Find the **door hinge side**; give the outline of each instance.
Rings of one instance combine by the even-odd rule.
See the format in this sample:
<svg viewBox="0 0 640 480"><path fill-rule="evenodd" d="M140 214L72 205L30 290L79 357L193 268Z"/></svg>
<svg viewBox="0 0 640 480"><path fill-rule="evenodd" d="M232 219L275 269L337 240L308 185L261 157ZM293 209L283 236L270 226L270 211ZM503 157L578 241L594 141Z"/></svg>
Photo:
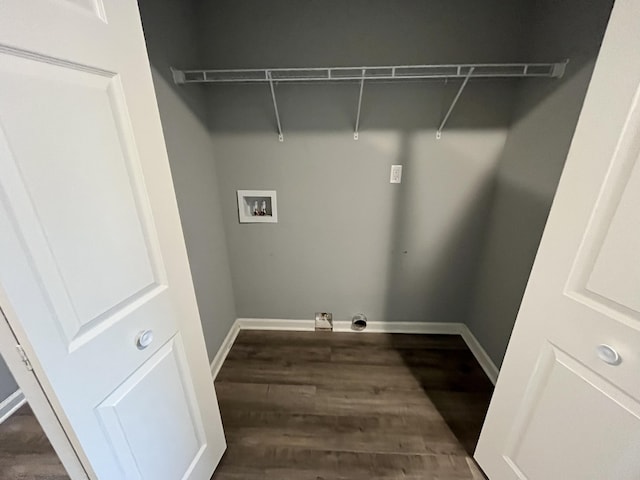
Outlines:
<svg viewBox="0 0 640 480"><path fill-rule="evenodd" d="M33 368L29 359L24 349L21 345L16 345L16 348L27 370L31 371L34 369Z"/></svg>

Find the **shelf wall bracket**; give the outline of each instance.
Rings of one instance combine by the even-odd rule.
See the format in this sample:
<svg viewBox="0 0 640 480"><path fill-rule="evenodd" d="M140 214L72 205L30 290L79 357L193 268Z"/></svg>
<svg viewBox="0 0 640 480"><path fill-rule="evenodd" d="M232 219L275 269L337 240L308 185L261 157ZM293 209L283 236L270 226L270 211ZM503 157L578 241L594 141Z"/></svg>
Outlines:
<svg viewBox="0 0 640 480"><path fill-rule="evenodd" d="M170 67L173 79L175 84L180 85L184 84L186 79L185 77L185 73L183 71L175 69L172 67Z"/></svg>
<svg viewBox="0 0 640 480"><path fill-rule="evenodd" d="M266 72L269 83L271 95L273 103L275 116L277 124L278 134L278 138L279 142L283 142L284 140L282 128L276 99L274 86L271 71Z"/></svg>
<svg viewBox="0 0 640 480"><path fill-rule="evenodd" d="M354 134L354 140L358 140L359 136L359 125L360 121L361 107L365 77L366 70L362 68L362 77L361 75L359 94L358 101L356 121L355 125Z"/></svg>
<svg viewBox="0 0 640 480"><path fill-rule="evenodd" d="M438 128L436 134L436 139L441 139L442 131L448 120L461 95L473 73L475 67L470 67L468 72L463 81L448 110Z"/></svg>
<svg viewBox="0 0 640 480"><path fill-rule="evenodd" d="M563 62L553 64L551 71L551 76L555 78L562 78L564 75L566 71L567 66L569 62L569 59L567 59Z"/></svg>

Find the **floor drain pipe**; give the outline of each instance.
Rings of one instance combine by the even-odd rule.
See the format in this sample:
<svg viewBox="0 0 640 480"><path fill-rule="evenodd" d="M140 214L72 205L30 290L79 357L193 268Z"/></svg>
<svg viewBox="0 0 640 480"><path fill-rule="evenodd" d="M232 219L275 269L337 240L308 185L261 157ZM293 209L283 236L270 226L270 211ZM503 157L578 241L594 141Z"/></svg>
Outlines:
<svg viewBox="0 0 640 480"><path fill-rule="evenodd" d="M354 315L352 319L352 323L351 328L356 331L361 331L365 329L367 325L367 318L363 313L359 313L355 315Z"/></svg>

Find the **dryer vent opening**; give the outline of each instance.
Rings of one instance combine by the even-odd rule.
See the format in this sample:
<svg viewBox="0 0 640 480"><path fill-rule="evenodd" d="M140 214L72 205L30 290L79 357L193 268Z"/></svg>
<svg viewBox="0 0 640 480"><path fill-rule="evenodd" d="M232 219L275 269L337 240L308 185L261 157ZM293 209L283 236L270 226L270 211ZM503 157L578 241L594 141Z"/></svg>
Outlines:
<svg viewBox="0 0 640 480"><path fill-rule="evenodd" d="M367 325L367 319L365 315L361 313L354 315L352 319L352 330L359 331L361 331L365 329Z"/></svg>

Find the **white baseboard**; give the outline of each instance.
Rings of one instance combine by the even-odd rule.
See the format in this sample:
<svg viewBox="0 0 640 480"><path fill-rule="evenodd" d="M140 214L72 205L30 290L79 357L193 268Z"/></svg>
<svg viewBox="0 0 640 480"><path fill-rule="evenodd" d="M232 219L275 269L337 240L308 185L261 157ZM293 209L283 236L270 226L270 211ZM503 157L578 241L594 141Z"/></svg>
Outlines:
<svg viewBox="0 0 640 480"><path fill-rule="evenodd" d="M7 419L26 402L26 400L21 390L18 390L12 394L0 403L0 424L4 422Z"/></svg>
<svg viewBox="0 0 640 480"><path fill-rule="evenodd" d="M391 333L414 334L459 334L461 324L455 323L421 322L384 322L368 321L366 329L361 333ZM334 321L334 331L339 332L352 332L350 321Z"/></svg>
<svg viewBox="0 0 640 480"><path fill-rule="evenodd" d="M491 382L495 385L497 381L499 370L477 339L465 324L460 324L461 326L460 334Z"/></svg>
<svg viewBox="0 0 640 480"><path fill-rule="evenodd" d="M495 385L499 370L475 337L464 323L412 322L373 322L369 321L365 330L359 333L389 333L412 334L447 334L460 335L463 339L490 380ZM217 375L240 330L309 331L314 331L316 322L312 319L298 320L294 319L242 318L238 318L233 324L219 350L211 364L211 370L214 380ZM351 332L351 321L334 321L334 332Z"/></svg>
<svg viewBox="0 0 640 480"><path fill-rule="evenodd" d="M284 318L239 318L235 321L240 325L240 330L277 330L301 332L312 332L316 329L316 324L315 320L291 320Z"/></svg>
<svg viewBox="0 0 640 480"><path fill-rule="evenodd" d="M255 330L269 330L292 331L315 331L315 319L302 320L292 319L281 319L259 318L239 318L235 321L239 324L240 329Z"/></svg>
<svg viewBox="0 0 640 480"><path fill-rule="evenodd" d="M223 342L210 365L212 376L214 380L217 376L240 330L240 326L239 319L236 319L229 330Z"/></svg>

